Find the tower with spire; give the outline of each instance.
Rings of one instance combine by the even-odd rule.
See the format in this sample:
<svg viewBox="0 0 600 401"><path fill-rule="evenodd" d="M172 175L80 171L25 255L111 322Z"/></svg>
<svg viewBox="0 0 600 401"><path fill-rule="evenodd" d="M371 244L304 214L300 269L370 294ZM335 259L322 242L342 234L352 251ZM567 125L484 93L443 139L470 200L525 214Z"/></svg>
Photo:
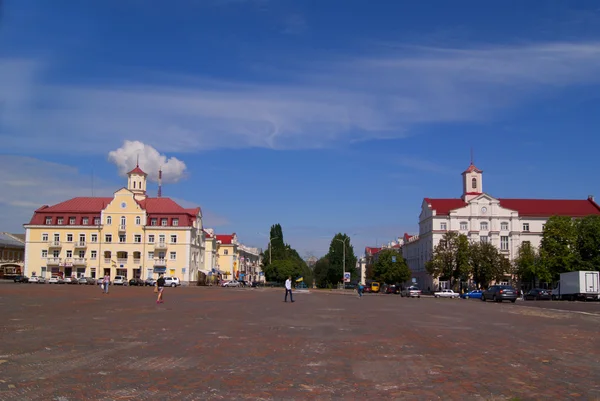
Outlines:
<svg viewBox="0 0 600 401"><path fill-rule="evenodd" d="M467 202L483 193L482 186L482 177L483 171L477 168L474 164L473 156L473 152L471 149L471 159L469 167L462 173L463 179L463 193L462 197L463 201Z"/></svg>
<svg viewBox="0 0 600 401"><path fill-rule="evenodd" d="M134 198L137 200L142 200L146 198L147 173L144 172L139 166L139 155L138 157L135 168L127 173L128 177L128 190L134 193Z"/></svg>

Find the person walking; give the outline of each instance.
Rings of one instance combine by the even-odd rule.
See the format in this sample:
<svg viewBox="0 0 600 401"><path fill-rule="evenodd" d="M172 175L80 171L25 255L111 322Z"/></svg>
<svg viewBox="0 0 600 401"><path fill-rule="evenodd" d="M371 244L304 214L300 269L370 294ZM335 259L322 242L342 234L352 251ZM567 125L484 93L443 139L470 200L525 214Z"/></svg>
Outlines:
<svg viewBox="0 0 600 401"><path fill-rule="evenodd" d="M362 283L359 282L357 286L358 297L361 298L363 294L363 290L364 288L362 284Z"/></svg>
<svg viewBox="0 0 600 401"><path fill-rule="evenodd" d="M290 297L290 301L293 303L294 302L292 294L292 289L291 276L288 276L288 278L285 283L285 289L286 289L284 302L287 302L287 297L289 292Z"/></svg>
<svg viewBox="0 0 600 401"><path fill-rule="evenodd" d="M103 283L102 284L103 286L103 290L104 294L108 294L108 290L110 281L110 276L107 274L106 274L103 279Z"/></svg>
<svg viewBox="0 0 600 401"><path fill-rule="evenodd" d="M158 290L158 294L156 302L157 304L159 303L163 303L163 293L165 284L165 280L163 274L161 274L156 284Z"/></svg>

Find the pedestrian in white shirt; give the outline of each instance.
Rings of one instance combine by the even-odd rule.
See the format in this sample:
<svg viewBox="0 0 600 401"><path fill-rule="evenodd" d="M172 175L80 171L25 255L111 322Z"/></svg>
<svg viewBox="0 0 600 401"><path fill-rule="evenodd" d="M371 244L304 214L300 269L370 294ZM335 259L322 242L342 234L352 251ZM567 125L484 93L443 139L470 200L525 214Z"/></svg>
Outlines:
<svg viewBox="0 0 600 401"><path fill-rule="evenodd" d="M289 293L291 302L295 302L293 299L292 293L292 289L291 276L289 276L285 283L286 292L285 293L285 298L284 302L287 302L288 291Z"/></svg>

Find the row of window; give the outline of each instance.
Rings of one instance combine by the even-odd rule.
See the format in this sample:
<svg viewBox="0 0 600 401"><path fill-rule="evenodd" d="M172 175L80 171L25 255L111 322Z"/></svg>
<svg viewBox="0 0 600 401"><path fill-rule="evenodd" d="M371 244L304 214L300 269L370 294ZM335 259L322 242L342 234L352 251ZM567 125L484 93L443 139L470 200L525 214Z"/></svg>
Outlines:
<svg viewBox="0 0 600 401"><path fill-rule="evenodd" d="M90 253L90 259L95 261L98 257L98 254L96 250L92 250ZM177 253L173 251L169 253L169 260L177 260ZM157 252L157 259L164 260L166 256L165 252ZM52 253L52 257L59 258L61 253L59 250L54 250ZM78 258L86 258L86 251L78 251ZM66 258L73 258L73 251L67 250L65 253ZM155 254L153 251L149 251L147 255L149 260L153 260ZM110 259L112 256L111 252L108 251L104 253L104 259ZM47 250L42 250L41 254L42 258L47 258L49 254ZM139 255L133 255L133 259L140 259L141 252L134 252ZM117 255L117 259L128 259L127 254L125 254L124 257Z"/></svg>
<svg viewBox="0 0 600 401"><path fill-rule="evenodd" d="M1 258L0 259L5 260L23 260L23 251L15 251L3 250L1 254Z"/></svg>
<svg viewBox="0 0 600 401"><path fill-rule="evenodd" d="M50 216L45 216L45 225L52 225L54 218ZM76 225L77 221L77 218L72 216L68 218L68 225ZM56 225L64 225L65 220L64 217L56 217ZM158 218L150 218L150 226L158 226L159 220ZM160 226L168 226L169 220L168 218L160 218ZM89 217L81 217L81 225L89 225ZM120 225L126 226L127 220L125 216L120 216ZM171 226L178 226L179 220L178 218L171 218ZM112 216L106 216L106 224L111 226L112 222ZM136 215L135 220L135 225L141 225L141 217ZM94 217L94 225L100 225L101 221L100 217Z"/></svg>
<svg viewBox="0 0 600 401"><path fill-rule="evenodd" d="M134 234L133 237L133 243L142 243L142 234ZM118 243L127 243L127 238L126 234L118 234ZM98 234L90 234L90 243L98 243ZM166 236L163 234L158 234L158 243L166 243ZM154 234L148 234L148 243L155 243L156 237ZM113 234L105 234L105 242L111 243L113 239ZM74 238L74 235L69 233L70 234L66 234L66 242L73 242ZM42 233L42 242L49 242L49 235L46 233ZM86 234L79 234L79 242L86 243ZM170 235L170 243L177 243L177 235ZM54 233L53 237L53 241L60 241L60 233Z"/></svg>
<svg viewBox="0 0 600 401"><path fill-rule="evenodd" d="M489 227L488 222L481 222L480 225L480 230L483 231L488 231ZM509 229L509 223L505 222L501 222L501 231L508 231ZM460 225L460 230L463 231L467 231L468 229L468 223L466 222L461 222ZM522 231L526 232L530 232L530 227L529 223L523 223L523 229ZM442 230L447 230L447 224L446 222L442 222L440 226L441 231Z"/></svg>

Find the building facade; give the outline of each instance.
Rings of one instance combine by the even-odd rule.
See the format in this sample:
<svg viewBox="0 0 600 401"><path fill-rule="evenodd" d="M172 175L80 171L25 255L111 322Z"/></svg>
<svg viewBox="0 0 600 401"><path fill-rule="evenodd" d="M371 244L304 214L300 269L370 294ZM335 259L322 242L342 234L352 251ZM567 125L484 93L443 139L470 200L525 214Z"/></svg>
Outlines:
<svg viewBox="0 0 600 401"><path fill-rule="evenodd" d="M467 170L462 173L463 195L459 198L448 198L442 199L424 198L419 217L419 234L412 236L405 235L405 239L402 252L413 275L413 281L423 289L445 287L449 283L441 282L428 275L424 264L432 258L434 249L446 232L453 231L466 235L470 241L488 242L497 247L502 254L512 261L522 243L527 242L537 248L541 243L544 226L549 217L554 215L574 217L581 217L600 214L600 207L591 196L583 200L521 199L496 198L484 192L482 183L483 171L471 164Z"/></svg>
<svg viewBox="0 0 600 401"><path fill-rule="evenodd" d="M26 230L25 274L37 274L46 277L53 275L98 278L107 274L112 278L117 275L142 278L157 277L160 273L179 278L183 284L197 283L199 272L204 265L204 239L201 208L185 209L169 198L149 198L146 193L146 173L138 166L128 173L128 185L114 193L113 197L84 197L74 198L52 206L45 205L36 210L30 222L24 226Z"/></svg>
<svg viewBox="0 0 600 401"><path fill-rule="evenodd" d="M7 233L0 233L0 278L12 278L18 275L21 275L24 269L24 264L25 244L22 239L15 235Z"/></svg>
<svg viewBox="0 0 600 401"><path fill-rule="evenodd" d="M243 244L239 244L238 249L239 273L235 273L239 279L250 282L259 281L264 281L264 275L262 275L261 262L261 249L254 247L250 247Z"/></svg>

